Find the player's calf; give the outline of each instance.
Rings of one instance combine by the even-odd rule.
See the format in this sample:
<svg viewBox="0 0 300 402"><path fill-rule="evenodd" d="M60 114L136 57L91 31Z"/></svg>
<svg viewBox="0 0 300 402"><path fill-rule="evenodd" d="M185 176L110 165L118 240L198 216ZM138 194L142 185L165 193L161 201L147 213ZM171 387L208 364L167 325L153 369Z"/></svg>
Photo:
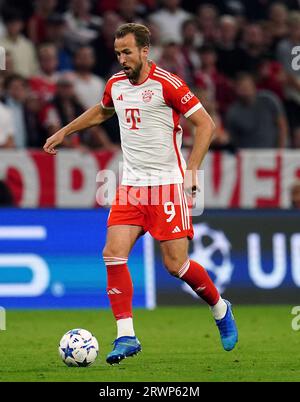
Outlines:
<svg viewBox="0 0 300 402"><path fill-rule="evenodd" d="M223 347L226 351L232 350L235 346L238 340L238 333L231 307L231 305L227 300L223 300L208 274L206 270L201 265L194 261L188 259L182 266L178 272L178 277L189 285L195 292L195 293L209 304L211 310L220 333L221 340Z"/></svg>

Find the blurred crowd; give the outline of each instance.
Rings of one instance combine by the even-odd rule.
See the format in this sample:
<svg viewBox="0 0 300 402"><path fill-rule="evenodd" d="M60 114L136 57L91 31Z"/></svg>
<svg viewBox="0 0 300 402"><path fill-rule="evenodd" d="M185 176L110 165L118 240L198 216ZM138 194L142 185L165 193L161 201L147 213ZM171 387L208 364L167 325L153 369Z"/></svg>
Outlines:
<svg viewBox="0 0 300 402"><path fill-rule="evenodd" d="M300 148L300 0L279 1L263 0L225 1L175 0L72 0L61 2L54 0L0 0L0 45L6 49L6 68L0 72L0 148L41 148L47 137L82 113L86 109L100 101L107 79L121 68L117 63L113 46L115 29L124 22L137 22L146 24L151 31L152 39L150 58L163 68L182 77L199 98L213 118L217 126L212 148L233 152L241 148ZM120 140L117 120L115 117L102 125L71 136L64 143L64 147L113 150L119 147ZM185 147L191 146L193 141L193 130L188 121L183 119Z"/></svg>

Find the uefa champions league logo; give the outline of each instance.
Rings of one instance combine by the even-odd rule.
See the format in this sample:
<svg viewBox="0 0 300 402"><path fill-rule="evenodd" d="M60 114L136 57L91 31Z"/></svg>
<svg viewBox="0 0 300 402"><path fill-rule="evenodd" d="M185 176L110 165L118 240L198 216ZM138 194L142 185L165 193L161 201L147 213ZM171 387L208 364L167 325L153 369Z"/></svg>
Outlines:
<svg viewBox="0 0 300 402"><path fill-rule="evenodd" d="M211 228L205 223L204 223L194 225L193 251L189 258L196 261L197 261L210 273L215 285L220 293L223 293L230 282L234 267L231 261L231 257L230 253L231 249L231 244L223 232ZM198 297L187 284L183 284L182 289L195 297Z"/></svg>

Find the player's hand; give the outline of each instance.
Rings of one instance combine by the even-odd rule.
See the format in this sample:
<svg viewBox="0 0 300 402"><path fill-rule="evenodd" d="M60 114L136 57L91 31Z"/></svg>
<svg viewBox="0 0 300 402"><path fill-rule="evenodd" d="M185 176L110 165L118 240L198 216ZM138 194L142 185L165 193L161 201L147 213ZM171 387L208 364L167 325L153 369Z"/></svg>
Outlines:
<svg viewBox="0 0 300 402"><path fill-rule="evenodd" d="M46 153L53 154L55 155L57 152L58 151L54 148L58 145L62 143L65 137L64 131L60 130L58 131L50 137L47 140L43 148Z"/></svg>
<svg viewBox="0 0 300 402"><path fill-rule="evenodd" d="M200 191L200 187L199 187L197 175L197 171L191 170L187 170L185 174L184 181L184 189L187 195L192 197L195 198L196 196L197 191Z"/></svg>

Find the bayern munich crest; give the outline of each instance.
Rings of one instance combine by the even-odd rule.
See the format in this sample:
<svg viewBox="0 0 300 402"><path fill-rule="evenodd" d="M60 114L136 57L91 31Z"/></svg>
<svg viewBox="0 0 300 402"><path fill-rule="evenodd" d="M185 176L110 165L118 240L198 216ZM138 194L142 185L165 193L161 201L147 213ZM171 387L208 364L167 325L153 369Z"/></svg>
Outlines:
<svg viewBox="0 0 300 402"><path fill-rule="evenodd" d="M142 94L142 98L145 103L147 103L151 101L152 97L154 94L154 92L150 90L145 90Z"/></svg>

